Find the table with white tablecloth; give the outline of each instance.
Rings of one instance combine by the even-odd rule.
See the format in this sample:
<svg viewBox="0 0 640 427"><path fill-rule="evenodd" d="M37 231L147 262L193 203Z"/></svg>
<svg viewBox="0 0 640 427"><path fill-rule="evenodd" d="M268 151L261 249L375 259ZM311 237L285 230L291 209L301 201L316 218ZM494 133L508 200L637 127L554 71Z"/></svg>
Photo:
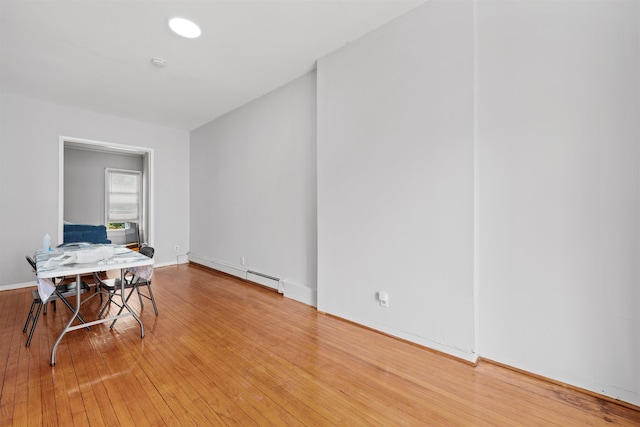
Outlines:
<svg viewBox="0 0 640 427"><path fill-rule="evenodd" d="M51 358L51 366L55 365L57 347L66 333L81 328L111 321L124 317L132 316L139 323L142 337L144 337L144 326L140 318L129 306L125 300L124 295L125 282L124 277L126 271L132 271L148 280L153 272L153 259L126 248L114 245L82 245L84 246L58 248L50 251L37 251L35 257L38 288L42 301L45 302L55 290L54 278L76 275L76 284L81 283L81 276L108 270L120 269L121 273L121 281L120 279L122 303L126 309L121 314L76 325L71 325L77 317L82 304L81 297L81 286L76 286L76 298L75 311L53 346Z"/></svg>

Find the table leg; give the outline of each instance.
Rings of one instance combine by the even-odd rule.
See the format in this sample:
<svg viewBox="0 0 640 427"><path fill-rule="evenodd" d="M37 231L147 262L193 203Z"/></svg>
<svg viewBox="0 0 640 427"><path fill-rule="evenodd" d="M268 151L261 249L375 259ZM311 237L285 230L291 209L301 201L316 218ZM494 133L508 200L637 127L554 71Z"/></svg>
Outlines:
<svg viewBox="0 0 640 427"><path fill-rule="evenodd" d="M77 274L76 279L76 304L74 312L71 318L56 341L54 345L52 350L51 361L51 366L55 366L56 351L59 344L65 334L67 333L73 322L78 316L80 308L81 302L80 293L81 295L81 279L80 274Z"/></svg>

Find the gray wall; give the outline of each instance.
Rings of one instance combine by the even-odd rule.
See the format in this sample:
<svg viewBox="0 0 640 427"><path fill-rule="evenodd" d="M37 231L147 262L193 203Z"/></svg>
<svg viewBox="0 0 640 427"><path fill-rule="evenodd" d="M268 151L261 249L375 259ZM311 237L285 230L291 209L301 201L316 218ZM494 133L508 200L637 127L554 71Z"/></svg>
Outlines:
<svg viewBox="0 0 640 427"><path fill-rule="evenodd" d="M202 127L191 132L191 210L190 259L215 260L239 269L247 269L285 279L285 294L315 305L316 272L316 169L315 146L316 137L315 72L304 76L277 90Z"/></svg>
<svg viewBox="0 0 640 427"><path fill-rule="evenodd" d="M189 136L187 132L37 101L6 93L0 93L0 143L2 150L0 161L0 236L0 288L33 280L33 274L23 257L42 245L42 235L50 233L54 245L63 239L58 234L59 160L60 136L64 136L153 149L155 185L152 192L155 232L156 264L177 263L174 246L178 245L182 254L188 252L189 190Z"/></svg>
<svg viewBox="0 0 640 427"><path fill-rule="evenodd" d="M474 361L474 302L473 251L474 247L473 90L473 6L471 2L435 3L431 2L319 61L318 70L318 309ZM390 308L382 308L376 298L379 291L388 292Z"/></svg>
<svg viewBox="0 0 640 427"><path fill-rule="evenodd" d="M640 283L639 279L640 163L639 104L640 2L634 1L528 2L514 4L503 2L479 2L478 19L480 242L480 350L482 356L640 405Z"/></svg>
<svg viewBox="0 0 640 427"><path fill-rule="evenodd" d="M105 169L110 168L143 171L143 156L139 155L106 153L82 149L65 148L64 153L64 221L82 224L104 224L105 210Z"/></svg>
<svg viewBox="0 0 640 427"><path fill-rule="evenodd" d="M640 405L640 282L639 278L640 164L639 105L640 5L637 1L517 2L430 2L318 62L318 309L469 359L477 355ZM376 291L389 292L390 308L380 308L375 301Z"/></svg>

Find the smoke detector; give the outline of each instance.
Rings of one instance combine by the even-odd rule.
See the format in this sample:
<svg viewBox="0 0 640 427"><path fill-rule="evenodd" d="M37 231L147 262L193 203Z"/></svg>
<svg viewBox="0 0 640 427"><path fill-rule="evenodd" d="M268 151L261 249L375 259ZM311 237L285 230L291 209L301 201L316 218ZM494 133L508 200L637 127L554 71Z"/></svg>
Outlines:
<svg viewBox="0 0 640 427"><path fill-rule="evenodd" d="M166 64L164 60L160 58L151 58L151 63L155 66L161 68L165 66Z"/></svg>

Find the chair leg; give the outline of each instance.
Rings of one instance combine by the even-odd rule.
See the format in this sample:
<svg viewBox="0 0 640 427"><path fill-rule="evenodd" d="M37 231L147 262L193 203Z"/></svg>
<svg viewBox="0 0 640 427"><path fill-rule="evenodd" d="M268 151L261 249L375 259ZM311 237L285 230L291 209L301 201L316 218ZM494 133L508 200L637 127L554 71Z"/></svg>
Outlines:
<svg viewBox="0 0 640 427"><path fill-rule="evenodd" d="M141 309L142 309L144 305L143 304L142 295L141 297L140 291L138 286L135 286L139 300Z"/></svg>
<svg viewBox="0 0 640 427"><path fill-rule="evenodd" d="M55 302L55 300L50 302L53 307L53 311L56 312L57 312L56 300ZM44 304L43 314L46 315L47 313L47 308L49 304L49 302L48 302Z"/></svg>
<svg viewBox="0 0 640 427"><path fill-rule="evenodd" d="M100 292L99 298L100 296L100 303L104 302L103 301L103 293L100 288L101 288L99 280L97 274L99 275L101 273L94 273L95 288L94 293Z"/></svg>
<svg viewBox="0 0 640 427"><path fill-rule="evenodd" d="M36 313L33 319L33 323L26 343L25 346L29 348L35 329L35 328L44 304L40 303L38 306Z"/></svg>
<svg viewBox="0 0 640 427"><path fill-rule="evenodd" d="M29 311L27 319L23 328L23 333L26 333L29 324L34 315L34 309L36 305L38 302L34 299L31 305L30 311Z"/></svg>
<svg viewBox="0 0 640 427"><path fill-rule="evenodd" d="M156 304L151 288L150 283L147 283L147 286L150 298L154 308L155 314L157 317L158 315L158 310Z"/></svg>
<svg viewBox="0 0 640 427"><path fill-rule="evenodd" d="M138 287L134 286L130 291L125 300L125 302L128 302L135 289ZM118 315L120 315L122 312L124 308L124 303L121 307L120 305L120 309L117 314ZM110 328L113 328L115 324L118 319L114 319L110 326Z"/></svg>
<svg viewBox="0 0 640 427"><path fill-rule="evenodd" d="M114 294L109 292L107 300L100 311L98 315L98 318L101 318L104 313L110 304L112 300Z"/></svg>
<svg viewBox="0 0 640 427"><path fill-rule="evenodd" d="M147 282L146 282L142 284L142 285L147 287L148 291L148 296L141 293L140 288L141 285L139 283L136 287L139 299L140 299L141 307L143 307L142 298L143 297L147 298L147 299L151 300L152 303L154 308L155 315L158 316L158 311L157 307L151 288L151 283Z"/></svg>

